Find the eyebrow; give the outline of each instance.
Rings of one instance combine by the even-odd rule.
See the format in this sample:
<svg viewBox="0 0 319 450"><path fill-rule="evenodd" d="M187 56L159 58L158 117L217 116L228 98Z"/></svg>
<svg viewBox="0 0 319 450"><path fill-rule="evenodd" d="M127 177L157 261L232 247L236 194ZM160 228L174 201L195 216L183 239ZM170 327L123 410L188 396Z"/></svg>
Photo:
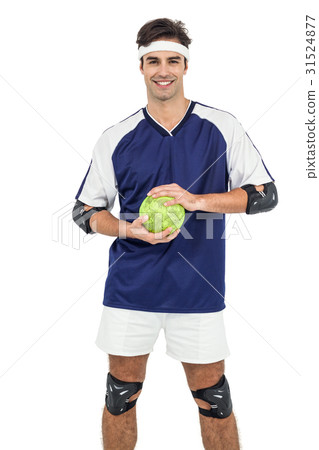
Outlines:
<svg viewBox="0 0 319 450"><path fill-rule="evenodd" d="M181 60L181 57L179 56L175 56L167 58L169 60L178 59L176 60ZM151 60L157 60L160 58L156 57L152 57L150 56L146 58L146 61Z"/></svg>

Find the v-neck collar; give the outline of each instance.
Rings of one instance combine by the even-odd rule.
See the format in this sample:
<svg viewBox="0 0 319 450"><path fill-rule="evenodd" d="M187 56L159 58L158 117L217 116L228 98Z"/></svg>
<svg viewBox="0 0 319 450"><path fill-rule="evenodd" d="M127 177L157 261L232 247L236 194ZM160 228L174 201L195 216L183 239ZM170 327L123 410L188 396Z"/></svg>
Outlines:
<svg viewBox="0 0 319 450"><path fill-rule="evenodd" d="M149 112L147 108L147 105L143 110L143 111L145 118L161 135L166 136L175 136L177 133L183 126L191 114L194 108L195 104L196 103L191 100L190 101L188 107L183 117L173 129L169 131L168 129L167 129L152 117Z"/></svg>

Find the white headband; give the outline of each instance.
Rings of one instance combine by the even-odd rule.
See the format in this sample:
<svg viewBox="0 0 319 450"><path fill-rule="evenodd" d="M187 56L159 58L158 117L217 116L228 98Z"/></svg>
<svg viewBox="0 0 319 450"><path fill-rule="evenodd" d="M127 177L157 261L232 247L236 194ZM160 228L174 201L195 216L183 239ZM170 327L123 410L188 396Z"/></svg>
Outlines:
<svg viewBox="0 0 319 450"><path fill-rule="evenodd" d="M150 44L147 46L141 46L138 51L138 59L142 58L145 54L156 51L173 51L181 54L182 55L189 61L189 49L185 46L179 43L171 41L167 41L163 40L164 41L154 41Z"/></svg>

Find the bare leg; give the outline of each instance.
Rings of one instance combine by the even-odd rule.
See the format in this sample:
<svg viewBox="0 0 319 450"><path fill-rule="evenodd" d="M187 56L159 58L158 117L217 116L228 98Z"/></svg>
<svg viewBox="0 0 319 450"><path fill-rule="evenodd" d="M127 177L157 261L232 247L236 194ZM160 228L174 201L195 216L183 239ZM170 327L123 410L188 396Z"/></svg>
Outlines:
<svg viewBox="0 0 319 450"><path fill-rule="evenodd" d="M200 423L203 443L205 450L239 450L239 440L237 426L233 411L229 417L222 419L207 417L199 413ZM201 389L216 384L224 373L224 361L219 361L219 362L207 364L194 364L182 362L190 389L193 390ZM209 410L210 408L210 404L200 399L194 399L199 407Z"/></svg>
<svg viewBox="0 0 319 450"><path fill-rule="evenodd" d="M137 440L136 404L133 408L118 416L112 415L107 409L105 405L102 419L102 430L104 450L134 450ZM150 354L129 357L113 355L109 355L109 370L113 376L123 381L127 381L132 382L136 381L143 382L145 378L147 360ZM140 390L130 398L130 402L139 396L142 390Z"/></svg>
<svg viewBox="0 0 319 450"><path fill-rule="evenodd" d="M230 416L224 419L218 419L214 418L206 417L199 413L200 419L200 423L203 443L205 450L239 450L239 441L237 427L235 417L233 411Z"/></svg>

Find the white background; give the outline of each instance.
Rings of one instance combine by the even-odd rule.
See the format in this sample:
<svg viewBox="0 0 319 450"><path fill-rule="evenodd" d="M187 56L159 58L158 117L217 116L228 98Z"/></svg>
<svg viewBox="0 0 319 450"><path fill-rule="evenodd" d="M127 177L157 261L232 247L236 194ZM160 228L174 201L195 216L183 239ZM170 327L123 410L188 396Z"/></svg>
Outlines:
<svg viewBox="0 0 319 450"><path fill-rule="evenodd" d="M24 448L41 449L101 449L101 420L108 367L106 355L94 345L102 307L102 299L108 264L108 249L114 238L96 235L85 243L81 234L80 250L70 246L70 206L87 170L94 144L105 129L145 106L147 101L143 78L138 69L136 37L138 29L148 20L165 17L184 21L192 39L190 68L184 80L186 97L231 112L239 119L257 147L276 182L279 194L279 205L273 212L256 216L233 216L228 224L226 324L231 355L226 362L226 373L229 380L243 448L247 450L318 448L317 417L317 372L318 230L318 180L308 180L306 174L306 81L304 75L305 47L305 14L316 15L317 27L319 19L314 2L263 1L199 1L121 2L65 0L0 2L0 121L2 217L1 232L2 280L0 322L1 357L0 368L1 448L8 450ZM148 362L146 381L137 404L139 450L181 449L202 450L197 406L191 396L181 364L166 355L162 331ZM252 239L244 239L241 219L245 222ZM63 229L64 242L53 234ZM118 202L112 213L118 214Z"/></svg>

